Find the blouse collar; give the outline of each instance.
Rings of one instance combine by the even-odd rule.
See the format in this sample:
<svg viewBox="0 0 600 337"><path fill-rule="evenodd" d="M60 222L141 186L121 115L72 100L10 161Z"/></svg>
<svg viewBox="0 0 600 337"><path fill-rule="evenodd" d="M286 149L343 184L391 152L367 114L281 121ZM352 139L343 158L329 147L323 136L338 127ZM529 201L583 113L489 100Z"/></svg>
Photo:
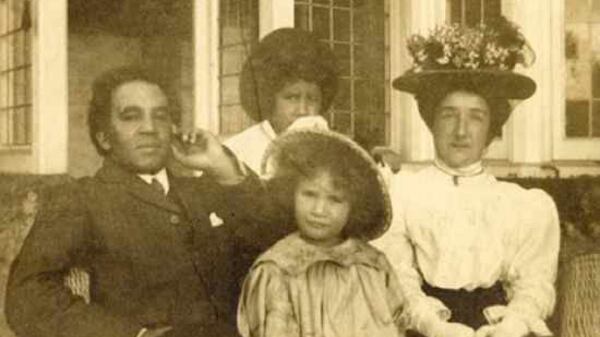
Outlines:
<svg viewBox="0 0 600 337"><path fill-rule="evenodd" d="M451 177L454 185L457 186L466 178L474 177L482 175L484 173L484 169L481 160L467 166L458 168L453 168L449 166L437 157L434 160L434 166L440 171Z"/></svg>
<svg viewBox="0 0 600 337"><path fill-rule="evenodd" d="M332 262L347 267L354 264L362 264L381 269L379 254L377 250L369 248L367 244L357 239L350 238L335 246L326 248L314 245L307 242L301 238L299 233L295 232L282 239L261 256L254 262L254 266L267 261L273 262L288 273L292 275L302 273L312 265L318 262Z"/></svg>
<svg viewBox="0 0 600 337"><path fill-rule="evenodd" d="M277 135L271 124L268 120L265 120L260 123L260 124L263 131L267 136L269 138L272 140L276 138L278 136Z"/></svg>

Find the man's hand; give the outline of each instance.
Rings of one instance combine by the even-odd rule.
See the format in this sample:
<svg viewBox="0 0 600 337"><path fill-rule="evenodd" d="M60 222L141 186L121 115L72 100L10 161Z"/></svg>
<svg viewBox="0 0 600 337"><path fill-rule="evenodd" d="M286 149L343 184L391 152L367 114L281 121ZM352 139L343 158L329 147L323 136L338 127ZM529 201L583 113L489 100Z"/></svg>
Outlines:
<svg viewBox="0 0 600 337"><path fill-rule="evenodd" d="M196 129L196 130L177 132L173 134L172 147L174 158L186 167L191 169L204 171L215 178L217 182L225 185L234 184L243 179L235 158L229 155L216 137L211 133L205 130Z"/></svg>

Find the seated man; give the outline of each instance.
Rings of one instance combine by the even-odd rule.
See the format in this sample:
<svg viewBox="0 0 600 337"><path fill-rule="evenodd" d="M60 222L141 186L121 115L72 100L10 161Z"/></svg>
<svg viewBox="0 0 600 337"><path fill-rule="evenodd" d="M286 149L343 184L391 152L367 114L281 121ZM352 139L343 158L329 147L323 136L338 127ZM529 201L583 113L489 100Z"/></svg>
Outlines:
<svg viewBox="0 0 600 337"><path fill-rule="evenodd" d="M152 75L133 68L119 68L106 73L95 81L89 115L90 136L97 150L105 159L96 176L84 178L56 190L40 213L11 269L7 291L6 314L9 324L18 336L38 337L67 336L129 337L178 336L235 336L235 301L238 293L237 272L248 267L255 256L248 256L248 264L240 259L240 248L258 236L269 246L276 238L270 241L266 225L256 226L256 199L262 191L257 179L242 174L237 163L211 134L203 131L188 132L175 136L172 132L177 112L165 89ZM90 276L90 304L74 294L64 285L63 278L74 267L83 268ZM171 155L186 167L205 172L201 178L176 178L165 169Z"/></svg>

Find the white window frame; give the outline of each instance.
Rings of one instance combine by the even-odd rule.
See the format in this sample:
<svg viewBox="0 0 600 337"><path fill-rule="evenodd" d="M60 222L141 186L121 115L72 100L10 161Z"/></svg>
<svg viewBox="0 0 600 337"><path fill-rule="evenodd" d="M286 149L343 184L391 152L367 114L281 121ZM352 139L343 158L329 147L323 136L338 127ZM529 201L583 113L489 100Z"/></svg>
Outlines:
<svg viewBox="0 0 600 337"><path fill-rule="evenodd" d="M553 154L554 159L561 160L581 161L600 160L600 138L567 138L565 130L566 120L566 59L564 51L565 31L566 27L565 16L565 0L551 0L552 6L553 17L551 29L554 36L554 46L553 50L554 58L554 65L555 69L553 71L556 75L556 81L561 84L555 89L555 99L553 104L556 108L553 111L553 118L555 122L553 130L553 139L554 143Z"/></svg>
<svg viewBox="0 0 600 337"><path fill-rule="evenodd" d="M194 8L194 85L194 126L201 128L205 128L216 134L220 131L219 98L220 83L219 78L219 16L220 0L196 0ZM273 30L283 27L294 27L294 0L259 0L259 37L261 38Z"/></svg>
<svg viewBox="0 0 600 337"><path fill-rule="evenodd" d="M55 174L67 173L68 109L67 61L67 0L32 0L32 84L32 145L22 148L6 149L0 150L0 171L10 173Z"/></svg>

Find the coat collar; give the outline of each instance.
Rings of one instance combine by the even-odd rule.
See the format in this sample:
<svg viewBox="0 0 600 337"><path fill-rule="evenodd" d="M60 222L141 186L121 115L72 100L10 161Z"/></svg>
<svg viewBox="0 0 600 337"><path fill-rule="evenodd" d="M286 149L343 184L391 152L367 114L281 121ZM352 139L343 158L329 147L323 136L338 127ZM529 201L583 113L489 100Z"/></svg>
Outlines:
<svg viewBox="0 0 600 337"><path fill-rule="evenodd" d="M133 196L142 201L177 213L181 211L179 206L174 202L165 196L158 193L148 184L137 175L129 171L117 163L110 159L105 159L103 165L97 173L96 178L105 183L112 184L124 189ZM169 174L169 181L171 185L171 193L176 193L176 184L173 183L175 179Z"/></svg>

